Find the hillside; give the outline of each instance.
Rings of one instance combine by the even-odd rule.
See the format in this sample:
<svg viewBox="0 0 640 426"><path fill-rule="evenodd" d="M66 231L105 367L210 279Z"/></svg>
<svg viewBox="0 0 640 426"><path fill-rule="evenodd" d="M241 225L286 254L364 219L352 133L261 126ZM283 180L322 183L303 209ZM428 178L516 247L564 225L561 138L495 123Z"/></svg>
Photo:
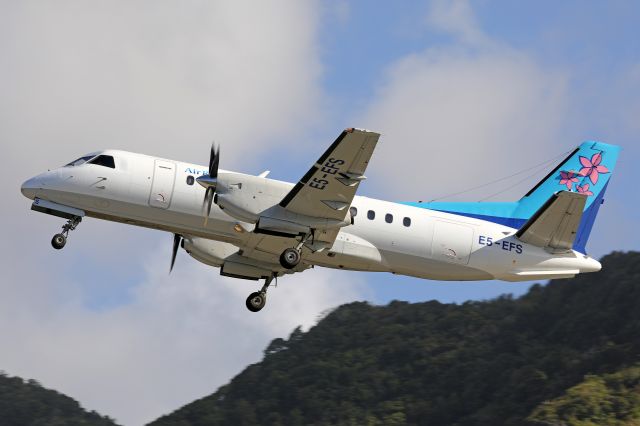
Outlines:
<svg viewBox="0 0 640 426"><path fill-rule="evenodd" d="M44 388L34 380L25 381L18 377L10 377L0 372L0 425L5 426L116 426L113 421L107 417L103 417L95 412L87 412L73 399L55 391Z"/></svg>
<svg viewBox="0 0 640 426"><path fill-rule="evenodd" d="M518 299L503 297L487 302L468 302L462 305L444 304L433 301L414 304L394 301L387 306L372 306L366 303L353 303L339 307L306 333L296 329L287 340L275 339L266 349L263 361L250 366L216 392L155 421L152 426L243 425L393 425L416 424L468 426L475 425L538 425L639 424L638 409L628 410L623 420L636 423L583 422L616 394L616 410L625 404L636 404L632 379L624 396L618 395L613 373L633 376L635 370L622 370L640 361L640 253L612 253L602 259L603 271L566 280L553 281L546 286L536 285L524 296ZM593 410L571 412L576 395L590 401Z"/></svg>
<svg viewBox="0 0 640 426"><path fill-rule="evenodd" d="M615 373L600 376L592 375L586 376L584 381L568 390L564 395L553 400L544 402L535 409L529 419L537 424L544 425L575 424L579 421L587 421L600 426L637 426L640 422L640 364Z"/></svg>

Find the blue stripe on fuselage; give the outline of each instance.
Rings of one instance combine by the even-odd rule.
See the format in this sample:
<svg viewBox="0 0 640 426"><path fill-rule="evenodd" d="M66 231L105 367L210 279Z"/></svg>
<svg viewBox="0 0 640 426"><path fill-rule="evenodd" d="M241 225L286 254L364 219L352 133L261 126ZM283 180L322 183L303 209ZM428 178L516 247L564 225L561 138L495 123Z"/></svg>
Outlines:
<svg viewBox="0 0 640 426"><path fill-rule="evenodd" d="M515 229L519 229L527 222L528 218L521 218L477 213L472 210L480 210L507 213L519 203L426 203L404 202L402 204L455 215L477 219L506 226ZM606 184L602 191L592 200L590 204L585 210L574 242L573 249L582 253L586 253L586 243L594 223L600 206L603 202L603 198L606 188ZM447 210L446 206L452 208Z"/></svg>
<svg viewBox="0 0 640 426"><path fill-rule="evenodd" d="M485 203L463 202L431 202L427 203L403 202L403 204L435 211L467 217L473 218L507 226L518 230L526 221L528 218L516 217L516 210L519 205L517 202L489 202Z"/></svg>
<svg viewBox="0 0 640 426"><path fill-rule="evenodd" d="M473 218L490 222L502 225L516 229L521 228L527 220L527 219L492 216L478 214L459 212L442 210L430 209L432 210L462 216Z"/></svg>

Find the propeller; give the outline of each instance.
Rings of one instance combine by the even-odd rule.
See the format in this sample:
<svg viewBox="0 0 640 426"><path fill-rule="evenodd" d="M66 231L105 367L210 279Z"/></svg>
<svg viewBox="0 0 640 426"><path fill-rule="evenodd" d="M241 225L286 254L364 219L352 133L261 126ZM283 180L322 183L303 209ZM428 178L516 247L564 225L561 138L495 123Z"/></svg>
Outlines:
<svg viewBox="0 0 640 426"><path fill-rule="evenodd" d="M180 245L182 239L181 235L178 234L174 234L173 247L171 260L170 271L169 270L170 274L174 266L178 249Z"/></svg>
<svg viewBox="0 0 640 426"><path fill-rule="evenodd" d="M215 144L212 144L210 154L209 167L208 174L201 176L196 179L198 183L206 189L202 208L205 215L204 220L204 226L206 227L214 198L214 196L217 186L218 169L220 154L219 146L216 150Z"/></svg>

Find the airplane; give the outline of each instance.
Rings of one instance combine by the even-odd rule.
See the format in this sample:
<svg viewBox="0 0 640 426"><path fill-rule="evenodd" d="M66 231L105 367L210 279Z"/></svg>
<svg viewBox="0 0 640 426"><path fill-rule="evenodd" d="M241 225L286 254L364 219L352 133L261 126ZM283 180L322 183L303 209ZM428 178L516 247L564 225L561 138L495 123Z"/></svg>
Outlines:
<svg viewBox="0 0 640 426"><path fill-rule="evenodd" d="M246 299L246 308L255 313L265 307L268 288L277 277L303 271L316 266L357 271L386 272L428 279L465 281L484 280L523 281L572 277L580 273L600 271L600 263L586 254L586 245L619 153L619 147L595 141L584 142L517 202L392 202L355 195L381 134L363 129L349 128L343 131L296 184L267 178L268 171L257 176L219 169L220 149L211 147L208 167L119 150L102 150L85 155L63 166L28 179L21 187L22 194L32 200L31 210L67 219L60 233L55 234L51 242L54 249L63 249L70 233L87 217L173 232L173 247L169 273L173 269L179 247L199 262L219 268L222 276L265 282Z"/></svg>

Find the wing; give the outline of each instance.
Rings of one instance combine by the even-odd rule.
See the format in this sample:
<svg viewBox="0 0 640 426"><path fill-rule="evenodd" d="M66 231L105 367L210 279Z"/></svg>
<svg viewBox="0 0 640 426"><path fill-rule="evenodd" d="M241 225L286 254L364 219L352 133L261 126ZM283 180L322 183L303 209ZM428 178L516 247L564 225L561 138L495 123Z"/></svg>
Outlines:
<svg viewBox="0 0 640 426"><path fill-rule="evenodd" d="M549 199L523 226L516 234L517 238L524 242L540 247L562 251L571 249L581 220L587 196L582 194L566 191L561 191L552 195Z"/></svg>
<svg viewBox="0 0 640 426"><path fill-rule="evenodd" d="M343 220L354 197L359 184L365 178L364 173L380 135L370 131L350 128L343 131L340 135L304 176L282 200L279 205L290 212L307 216Z"/></svg>

